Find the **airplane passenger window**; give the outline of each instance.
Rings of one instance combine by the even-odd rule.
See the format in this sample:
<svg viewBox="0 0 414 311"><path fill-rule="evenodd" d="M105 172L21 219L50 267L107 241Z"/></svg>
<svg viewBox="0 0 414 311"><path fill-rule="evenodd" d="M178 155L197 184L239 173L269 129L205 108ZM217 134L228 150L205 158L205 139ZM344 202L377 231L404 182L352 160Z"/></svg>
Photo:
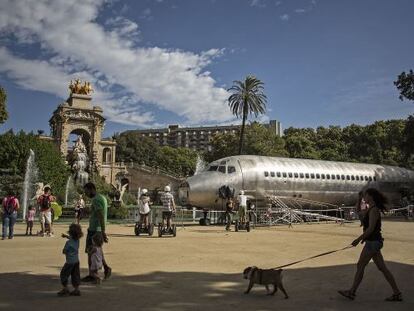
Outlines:
<svg viewBox="0 0 414 311"><path fill-rule="evenodd" d="M277 172L276 175L277 177L281 177L281 173L279 172Z"/></svg>
<svg viewBox="0 0 414 311"><path fill-rule="evenodd" d="M307 178L309 178L309 173L306 173L305 176Z"/></svg>
<svg viewBox="0 0 414 311"><path fill-rule="evenodd" d="M359 180L359 176L357 174L355 177L358 182Z"/></svg>
<svg viewBox="0 0 414 311"><path fill-rule="evenodd" d="M291 177L293 176L291 172L288 173L289 178L293 178Z"/></svg>
<svg viewBox="0 0 414 311"><path fill-rule="evenodd" d="M311 179L314 179L315 178L315 174L311 173Z"/></svg>
<svg viewBox="0 0 414 311"><path fill-rule="evenodd" d="M275 177L275 172L270 172L270 176L272 177Z"/></svg>
<svg viewBox="0 0 414 311"><path fill-rule="evenodd" d="M376 177L374 175L373 180L376 181Z"/></svg>
<svg viewBox="0 0 414 311"><path fill-rule="evenodd" d="M364 179L364 178L361 174L360 179L362 182Z"/></svg>
<svg viewBox="0 0 414 311"><path fill-rule="evenodd" d="M351 180L355 180L355 176L353 175L351 175Z"/></svg>
<svg viewBox="0 0 414 311"><path fill-rule="evenodd" d="M209 167L208 171L216 171L218 167L219 166L213 165Z"/></svg>
<svg viewBox="0 0 414 311"><path fill-rule="evenodd" d="M304 174L302 173L300 173L300 178L304 178Z"/></svg>
<svg viewBox="0 0 414 311"><path fill-rule="evenodd" d="M347 180L350 180L350 176L348 174L346 177Z"/></svg>
<svg viewBox="0 0 414 311"><path fill-rule="evenodd" d="M218 169L218 171L225 174L226 172L226 167L224 166L219 166Z"/></svg>
<svg viewBox="0 0 414 311"><path fill-rule="evenodd" d="M369 180L370 181L372 181L372 177L370 175Z"/></svg>
<svg viewBox="0 0 414 311"><path fill-rule="evenodd" d="M285 179L287 177L287 173L285 172L283 172L282 175Z"/></svg>
<svg viewBox="0 0 414 311"><path fill-rule="evenodd" d="M228 166L228 174L232 174L232 173L236 172L236 171L234 166Z"/></svg>
<svg viewBox="0 0 414 311"><path fill-rule="evenodd" d="M299 177L298 173L294 173L294 177L297 178Z"/></svg>
<svg viewBox="0 0 414 311"><path fill-rule="evenodd" d="M316 174L316 178L319 179L320 179L320 174Z"/></svg>
<svg viewBox="0 0 414 311"><path fill-rule="evenodd" d="M368 181L368 177L366 175L365 177L365 181Z"/></svg>
<svg viewBox="0 0 414 311"><path fill-rule="evenodd" d="M324 179L325 179L325 174L321 174L321 178Z"/></svg>
<svg viewBox="0 0 414 311"><path fill-rule="evenodd" d="M345 175L341 175L341 179L344 180L345 180Z"/></svg>
<svg viewBox="0 0 414 311"><path fill-rule="evenodd" d="M339 174L337 174L336 177L337 180L340 180L341 178Z"/></svg>
<svg viewBox="0 0 414 311"><path fill-rule="evenodd" d="M269 174L266 170L264 173L265 178L266 177L270 176L269 175Z"/></svg>
<svg viewBox="0 0 414 311"><path fill-rule="evenodd" d="M330 179L331 175L329 174L327 174L326 177L328 180ZM333 174L332 176L334 176Z"/></svg>

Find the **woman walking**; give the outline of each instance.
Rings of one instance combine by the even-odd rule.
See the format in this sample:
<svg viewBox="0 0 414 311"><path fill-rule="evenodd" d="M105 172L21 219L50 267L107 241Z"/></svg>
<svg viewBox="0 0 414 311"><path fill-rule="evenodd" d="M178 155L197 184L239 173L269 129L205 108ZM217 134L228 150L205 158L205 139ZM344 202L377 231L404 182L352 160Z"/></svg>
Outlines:
<svg viewBox="0 0 414 311"><path fill-rule="evenodd" d="M362 251L357 265L357 269L352 287L348 290L341 290L337 292L347 298L352 300L355 298L356 292L363 278L365 268L372 258L379 271L381 271L393 290L393 294L384 300L389 301L402 301L402 295L391 272L387 268L382 255L381 250L383 246L383 240L381 232L381 214L386 210L385 205L387 201L386 197L380 192L373 188L368 188L364 194L364 199L369 207L362 220L363 234L353 241L351 245L356 246L361 242L365 243L364 247Z"/></svg>

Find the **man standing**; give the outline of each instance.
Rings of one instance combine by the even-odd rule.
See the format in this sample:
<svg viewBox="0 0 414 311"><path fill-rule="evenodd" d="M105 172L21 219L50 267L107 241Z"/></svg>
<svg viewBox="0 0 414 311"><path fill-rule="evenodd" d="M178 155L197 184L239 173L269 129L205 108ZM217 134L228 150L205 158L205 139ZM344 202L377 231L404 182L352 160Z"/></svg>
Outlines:
<svg viewBox="0 0 414 311"><path fill-rule="evenodd" d="M244 193L244 190L240 190L238 198L238 210L239 218L241 223L245 223L246 222L247 206L247 197Z"/></svg>
<svg viewBox="0 0 414 311"><path fill-rule="evenodd" d="M96 234L101 234L105 243L107 243L108 239L105 232L106 227L107 213L108 207L106 198L102 194L98 194L96 190L95 184L90 182L84 185L84 189L85 195L91 199L91 204L89 220L89 225L86 240L86 246L85 250L88 255L88 261L89 275L83 278L81 282L92 282L96 279L91 275L91 250L93 246L92 238ZM112 270L107 264L103 255L103 259L102 261L104 269L104 273L105 279L108 279L111 275Z"/></svg>
<svg viewBox="0 0 414 311"><path fill-rule="evenodd" d="M37 202L40 213L41 231L41 233L44 237L47 233L48 235L49 236L53 236L52 222L52 218L51 203L54 199L52 195L51 194L51 188L47 186L44 189L44 194L38 197ZM46 228L46 223L48 226L48 228Z"/></svg>
<svg viewBox="0 0 414 311"><path fill-rule="evenodd" d="M171 227L171 220L173 213L175 213L176 208L173 195L171 194L171 190L170 186L165 186L163 195L161 197L162 205L163 203L163 208L166 210L162 212L163 223L164 221L164 224L166 219L167 225L167 231L170 231Z"/></svg>
<svg viewBox="0 0 414 311"><path fill-rule="evenodd" d="M7 228L8 230L8 238L11 239L13 238L14 229L14 225L16 221L17 217L17 212L20 206L19 207L19 202L14 193L12 190L9 190L7 196L3 199L2 204L2 239L3 241L6 237L7 233Z"/></svg>

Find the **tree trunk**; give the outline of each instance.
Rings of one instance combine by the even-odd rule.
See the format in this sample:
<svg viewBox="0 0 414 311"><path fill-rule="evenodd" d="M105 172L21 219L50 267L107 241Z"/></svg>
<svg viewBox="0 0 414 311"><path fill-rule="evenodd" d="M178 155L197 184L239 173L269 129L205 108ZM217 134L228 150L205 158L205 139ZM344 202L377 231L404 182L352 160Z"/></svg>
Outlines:
<svg viewBox="0 0 414 311"><path fill-rule="evenodd" d="M247 117L247 111L246 106L248 105L244 105L243 108L243 114L241 130L240 136L239 149L239 155L241 155L243 151L244 135L245 128L245 124Z"/></svg>

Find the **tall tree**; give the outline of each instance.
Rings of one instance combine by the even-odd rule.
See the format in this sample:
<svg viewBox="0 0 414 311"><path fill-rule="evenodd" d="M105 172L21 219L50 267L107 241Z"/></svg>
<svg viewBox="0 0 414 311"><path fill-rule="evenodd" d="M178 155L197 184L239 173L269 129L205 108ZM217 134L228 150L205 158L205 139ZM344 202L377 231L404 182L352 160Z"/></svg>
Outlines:
<svg viewBox="0 0 414 311"><path fill-rule="evenodd" d="M242 125L240 135L239 150L239 154L242 154L243 150L244 135L246 122L248 115L254 114L256 118L260 114L264 114L266 110L266 103L267 99L264 93L264 83L252 75L248 75L244 81L234 81L232 87L227 90L233 93L228 99L228 102L233 114L238 118L242 117Z"/></svg>
<svg viewBox="0 0 414 311"><path fill-rule="evenodd" d="M394 85L396 86L400 93L400 97L399 95L400 100L404 100L404 98L410 100L414 100L414 73L411 69L408 73L402 72L398 77L396 81L394 81Z"/></svg>
<svg viewBox="0 0 414 311"><path fill-rule="evenodd" d="M7 97L7 96L6 92L4 88L0 86L0 124L4 123L8 118L8 115L6 107Z"/></svg>

